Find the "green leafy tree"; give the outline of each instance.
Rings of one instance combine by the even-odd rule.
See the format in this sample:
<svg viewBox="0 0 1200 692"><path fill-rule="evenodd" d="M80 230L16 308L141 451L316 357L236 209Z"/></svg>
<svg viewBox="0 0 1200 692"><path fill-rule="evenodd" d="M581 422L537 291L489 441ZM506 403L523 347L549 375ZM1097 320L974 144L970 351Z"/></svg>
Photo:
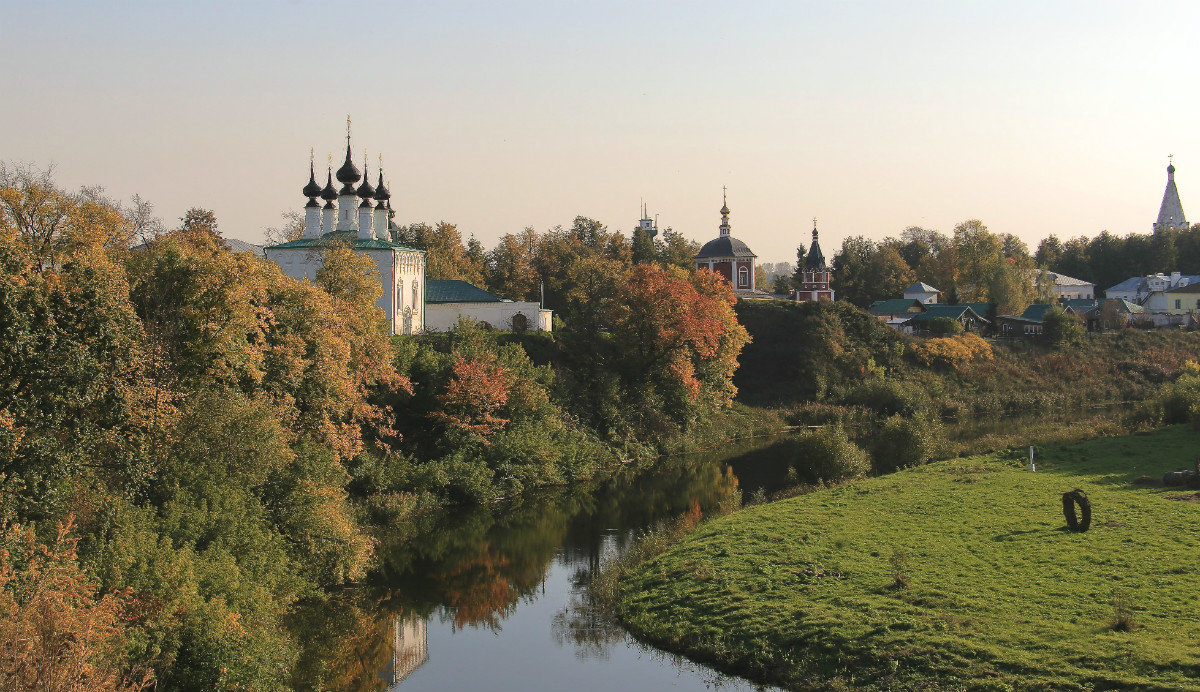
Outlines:
<svg viewBox="0 0 1200 692"><path fill-rule="evenodd" d="M632 260L634 264L646 264L657 260L657 255L654 241L649 234L640 227L637 227L632 234L632 244L631 248Z"/></svg>
<svg viewBox="0 0 1200 692"><path fill-rule="evenodd" d="M1081 320L1075 316L1057 307L1053 307L1045 312L1043 319L1044 334L1048 343L1055 348L1079 345L1083 341L1086 330Z"/></svg>

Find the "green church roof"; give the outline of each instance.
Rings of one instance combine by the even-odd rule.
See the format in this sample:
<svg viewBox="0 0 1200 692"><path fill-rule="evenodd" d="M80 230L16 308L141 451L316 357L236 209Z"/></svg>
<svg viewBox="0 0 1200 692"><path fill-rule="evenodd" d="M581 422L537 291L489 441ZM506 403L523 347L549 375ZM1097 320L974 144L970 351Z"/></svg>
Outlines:
<svg viewBox="0 0 1200 692"><path fill-rule="evenodd" d="M450 303L486 303L505 302L503 298L471 284L465 281L457 280L426 280L426 304Z"/></svg>
<svg viewBox="0 0 1200 692"><path fill-rule="evenodd" d="M266 249L290 249L325 248L336 244L343 243L356 250L393 250L417 252L425 252L402 244L378 239L359 239L355 230L348 231L335 231L324 234L317 238L303 238L267 247Z"/></svg>

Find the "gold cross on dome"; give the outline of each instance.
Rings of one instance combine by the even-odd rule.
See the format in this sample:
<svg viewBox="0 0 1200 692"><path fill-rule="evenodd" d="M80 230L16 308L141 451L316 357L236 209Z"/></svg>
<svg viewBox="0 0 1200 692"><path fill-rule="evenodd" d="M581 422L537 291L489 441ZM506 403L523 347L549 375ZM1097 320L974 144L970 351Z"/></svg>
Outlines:
<svg viewBox="0 0 1200 692"><path fill-rule="evenodd" d="M346 122L347 128L347 143L349 144L350 140L351 130L351 119L350 114L347 114Z"/></svg>

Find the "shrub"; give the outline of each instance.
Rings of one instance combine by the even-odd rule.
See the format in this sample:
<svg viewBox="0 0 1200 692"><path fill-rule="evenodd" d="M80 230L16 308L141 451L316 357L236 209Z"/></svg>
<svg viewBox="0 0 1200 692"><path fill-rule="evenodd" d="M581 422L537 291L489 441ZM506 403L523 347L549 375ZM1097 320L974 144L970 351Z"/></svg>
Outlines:
<svg viewBox="0 0 1200 692"><path fill-rule="evenodd" d="M1166 387L1160 397L1163 420L1165 424L1171 424L1189 422L1200 423L1200 376L1184 375Z"/></svg>
<svg viewBox="0 0 1200 692"><path fill-rule="evenodd" d="M900 415L912 415L919 409L918 397L910 386L894 380L870 379L853 388L844 398L844 404L863 406L883 416Z"/></svg>
<svg viewBox="0 0 1200 692"><path fill-rule="evenodd" d="M953 318L947 317L938 317L931 320L929 329L932 334L941 336L956 335L964 332L964 328L962 324Z"/></svg>
<svg viewBox="0 0 1200 692"><path fill-rule="evenodd" d="M863 476L870 470L870 459L865 451L848 439L843 428L839 426L804 433L798 437L797 461L802 465L807 463L813 470L816 476L827 481L833 481Z"/></svg>
<svg viewBox="0 0 1200 692"><path fill-rule="evenodd" d="M967 365L975 361L991 361L994 356L991 345L974 333L966 333L953 337L928 339L916 342L912 349L913 355L920 364L946 367L959 371L964 370Z"/></svg>
<svg viewBox="0 0 1200 692"><path fill-rule="evenodd" d="M872 439L872 453L875 471L880 474L926 463L935 457L943 444L941 424L937 419L928 416L912 417L908 418L896 415L887 419Z"/></svg>

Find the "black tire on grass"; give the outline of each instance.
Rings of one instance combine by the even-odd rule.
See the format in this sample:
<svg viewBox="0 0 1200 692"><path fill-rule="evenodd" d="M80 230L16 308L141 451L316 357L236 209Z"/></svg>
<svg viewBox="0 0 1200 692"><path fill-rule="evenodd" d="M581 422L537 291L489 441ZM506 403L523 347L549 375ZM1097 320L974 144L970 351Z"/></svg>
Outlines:
<svg viewBox="0 0 1200 692"><path fill-rule="evenodd" d="M1089 529L1091 520L1091 506L1087 495L1079 488L1062 494L1062 503L1063 511L1069 530L1077 532L1084 532ZM1075 505L1079 506L1079 516L1076 515Z"/></svg>

